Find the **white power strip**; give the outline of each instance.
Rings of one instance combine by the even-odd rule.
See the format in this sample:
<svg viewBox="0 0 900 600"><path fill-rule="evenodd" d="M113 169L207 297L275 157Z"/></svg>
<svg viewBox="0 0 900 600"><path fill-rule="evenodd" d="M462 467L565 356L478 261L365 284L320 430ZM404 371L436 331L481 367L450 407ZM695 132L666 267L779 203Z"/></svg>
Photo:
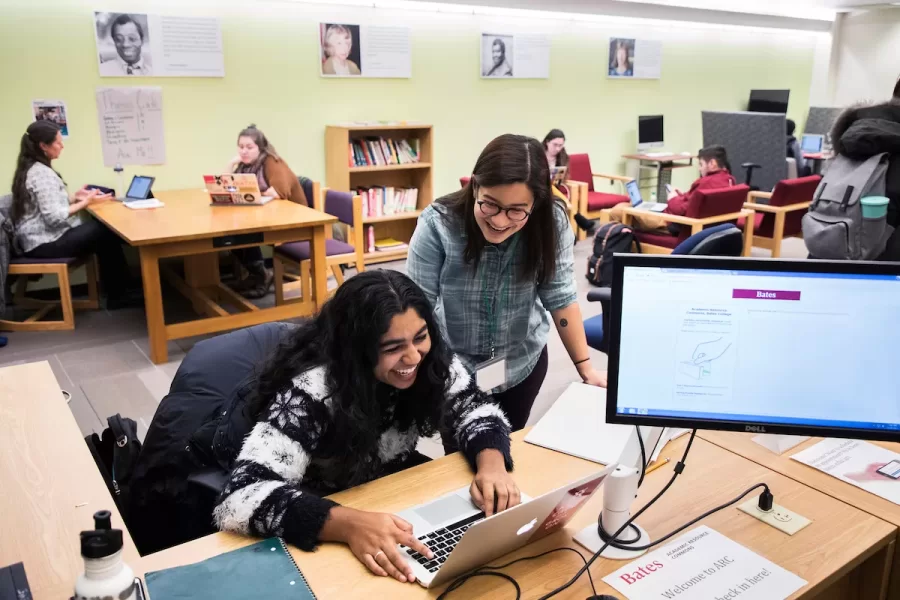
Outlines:
<svg viewBox="0 0 900 600"><path fill-rule="evenodd" d="M772 510L765 512L758 508L758 498L753 498L738 506L739 510L790 535L794 534L801 530L811 523L809 519L777 504L773 504Z"/></svg>

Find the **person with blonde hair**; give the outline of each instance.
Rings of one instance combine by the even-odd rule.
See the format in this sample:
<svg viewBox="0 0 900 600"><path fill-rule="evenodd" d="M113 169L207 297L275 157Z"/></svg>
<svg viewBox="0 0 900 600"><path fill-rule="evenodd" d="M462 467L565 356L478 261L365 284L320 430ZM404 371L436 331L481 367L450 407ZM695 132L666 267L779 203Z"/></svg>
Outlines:
<svg viewBox="0 0 900 600"><path fill-rule="evenodd" d="M350 29L343 25L329 25L326 30L323 41L323 50L326 57L322 67L322 74L329 75L360 76L361 72L356 63L349 59L353 44L353 37Z"/></svg>

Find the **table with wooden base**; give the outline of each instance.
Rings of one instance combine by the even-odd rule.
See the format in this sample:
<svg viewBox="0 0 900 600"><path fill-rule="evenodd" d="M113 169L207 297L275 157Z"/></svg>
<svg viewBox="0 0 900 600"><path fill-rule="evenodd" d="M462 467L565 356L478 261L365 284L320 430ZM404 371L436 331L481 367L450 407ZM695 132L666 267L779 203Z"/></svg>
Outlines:
<svg viewBox="0 0 900 600"><path fill-rule="evenodd" d="M696 439L687 461L687 468L661 500L639 520L652 536L658 537L710 509L729 500L759 481L769 484L777 502L813 520L811 525L790 537L730 506L701 522L805 579L809 584L791 598L856 599L883 599L897 534L897 527L703 440ZM291 553L318 598L435 598L440 590L425 590L417 584L405 584L371 575L342 544L323 544L314 554L291 548ZM471 472L462 457L454 455L331 496L345 506L393 513L471 483ZM513 435L513 455L516 462L515 478L521 489L533 497L599 470L597 464L524 443L524 431ZM515 565L503 570L517 579L527 598L535 598L568 581L584 563L568 551ZM142 558L139 569L145 572L196 562L256 541L233 534L218 533ZM596 521L603 500L600 493L582 509L567 529L490 563L494 565L568 545L586 556L587 552L570 539L581 528ZM668 445L662 455L672 458L672 462L648 475L639 493L638 503L646 502L665 485L686 444L686 436ZM509 583L493 578L476 578L451 596L461 598L511 598L513 593ZM599 579L626 563L599 559L591 569L599 593L619 595ZM581 600L592 595L586 575L557 597Z"/></svg>
<svg viewBox="0 0 900 600"><path fill-rule="evenodd" d="M325 259L325 231L337 218L286 200L274 200L263 206L210 206L208 193L201 189L156 192L156 197L166 205L157 209L134 210L114 201L94 205L89 210L128 243L139 249L144 291L151 360L155 363L167 362L167 340L245 327L265 322L288 319L313 314L327 299L327 279ZM221 283L219 278L218 251L284 243L309 240L313 280L311 298L262 310ZM164 318L160 280L161 275L192 302L195 310L207 318L167 325ZM184 256L184 278L159 265L159 259ZM221 304L233 307L238 312L230 313Z"/></svg>
<svg viewBox="0 0 900 600"><path fill-rule="evenodd" d="M900 528L900 506L881 497L859 488L791 458L790 456L820 442L824 438L811 438L780 456L751 440L754 434L705 431L697 434L708 441L825 494L894 525ZM893 600L900 600L900 553L895 553L889 590L887 597ZM896 452L900 452L900 443L880 442L869 442Z"/></svg>
<svg viewBox="0 0 900 600"><path fill-rule="evenodd" d="M111 510L113 527L125 530L123 521L87 447L51 369L47 361L0 368L0 567L23 562L34 600L68 598L73 594L75 580L84 568L80 552L79 532L94 529L93 514L100 510ZM123 533L123 559L130 565L139 565L139 554L126 529Z"/></svg>

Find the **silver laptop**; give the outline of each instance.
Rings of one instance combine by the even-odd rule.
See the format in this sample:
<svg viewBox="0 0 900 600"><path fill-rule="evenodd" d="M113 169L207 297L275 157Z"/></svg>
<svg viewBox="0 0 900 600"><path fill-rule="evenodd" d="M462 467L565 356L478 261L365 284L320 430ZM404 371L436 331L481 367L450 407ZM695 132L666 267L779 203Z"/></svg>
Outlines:
<svg viewBox="0 0 900 600"><path fill-rule="evenodd" d="M397 515L411 523L419 539L436 555L430 560L411 549L401 546L419 583L428 588L440 585L464 573L555 532L565 526L600 487L609 473L615 468L614 464L589 476L533 499L523 498L522 504L487 518L472 502L468 486L447 494L427 503L402 511Z"/></svg>
<svg viewBox="0 0 900 600"><path fill-rule="evenodd" d="M631 180L625 185L632 207L639 210L645 210L655 212L663 212L668 204L662 203L649 203L643 201L637 181Z"/></svg>
<svg viewBox="0 0 900 600"><path fill-rule="evenodd" d="M805 134L802 136L801 147L801 152L815 154L822 152L824 139L824 135L812 134Z"/></svg>

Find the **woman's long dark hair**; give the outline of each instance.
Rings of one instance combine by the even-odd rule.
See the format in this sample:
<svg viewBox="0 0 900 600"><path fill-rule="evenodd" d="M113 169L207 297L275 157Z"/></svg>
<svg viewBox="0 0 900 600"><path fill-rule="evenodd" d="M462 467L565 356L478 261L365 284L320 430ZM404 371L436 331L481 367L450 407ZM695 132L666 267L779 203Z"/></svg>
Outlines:
<svg viewBox="0 0 900 600"><path fill-rule="evenodd" d="M470 180L466 187L439 200L440 204L446 206L463 222L467 240L464 256L466 263L472 263L477 268L486 241L475 219L474 213L477 189L524 182L532 193L534 200L532 212L526 224L518 234L523 237L525 255L520 276L523 281L532 280L539 284L549 281L555 273L557 256L558 236L554 214L554 199L552 194L549 167L544 148L538 140L527 136L504 134L490 142L484 149L477 160Z"/></svg>
<svg viewBox="0 0 900 600"><path fill-rule="evenodd" d="M559 129L552 129L545 137L542 142L546 154L546 152L549 142L555 139L562 139L565 141L565 135L563 131ZM565 148L562 148L557 156L555 165L549 165L552 167L564 167L569 165L569 157Z"/></svg>
<svg viewBox="0 0 900 600"><path fill-rule="evenodd" d="M58 124L51 121L40 120L32 123L26 130L21 139L20 148L12 184L12 194L13 198L11 213L14 222L23 214L28 197L26 186L26 178L28 170L36 163L40 163L52 169L50 160L40 146L41 143L48 145L52 144L61 130Z"/></svg>
<svg viewBox="0 0 900 600"><path fill-rule="evenodd" d="M347 279L314 319L306 322L279 347L261 371L256 389L248 403L257 420L279 393L289 388L294 377L315 367L324 366L329 378L332 402L331 416L324 405L308 407L311 411L318 408L322 413L306 415L311 427L331 422L323 437L328 445L320 448L323 453L336 460L346 469L349 485L359 484L371 478L373 465L366 460L377 448L382 423L385 416L383 401L392 393L398 394L393 418L402 432L415 424L422 435L433 435L439 423L445 388L449 376L450 352L444 342L430 303L422 290L406 275L390 270L370 270ZM404 313L411 308L426 322L432 349L422 359L415 382L409 390L399 391L375 380L374 371L379 359L381 337L388 331L393 317Z"/></svg>

